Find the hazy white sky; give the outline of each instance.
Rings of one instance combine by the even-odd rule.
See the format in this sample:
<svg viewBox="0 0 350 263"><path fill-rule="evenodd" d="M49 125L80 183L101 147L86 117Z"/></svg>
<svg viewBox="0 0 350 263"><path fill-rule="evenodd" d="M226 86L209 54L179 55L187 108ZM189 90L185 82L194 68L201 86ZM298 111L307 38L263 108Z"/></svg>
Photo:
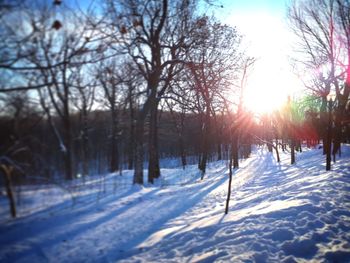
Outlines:
<svg viewBox="0 0 350 263"><path fill-rule="evenodd" d="M295 43L295 38L288 26L286 15L289 1L279 0L221 0L220 4L225 7L218 9L217 16L226 23L237 27L238 31L244 36L244 44L249 55L256 57L257 60L248 80L245 101L247 107L257 112L271 111L271 107L277 108L286 101L288 95L295 96L302 89L302 84L293 72L289 57L293 56L293 43Z"/></svg>

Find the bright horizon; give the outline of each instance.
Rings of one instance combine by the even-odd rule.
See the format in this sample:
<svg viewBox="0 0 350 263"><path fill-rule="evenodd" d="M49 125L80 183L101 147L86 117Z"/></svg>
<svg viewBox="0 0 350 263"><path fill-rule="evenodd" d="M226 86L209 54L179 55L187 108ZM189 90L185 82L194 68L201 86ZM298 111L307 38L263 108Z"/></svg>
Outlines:
<svg viewBox="0 0 350 263"><path fill-rule="evenodd" d="M218 8L217 16L224 22L232 26L236 26L239 33L243 35L243 46L249 56L255 57L256 61L253 67L250 71L244 96L244 103L247 109L252 111L256 114L268 113L281 107L287 100L288 96L294 97L300 92L303 87L302 83L297 77L293 70L290 57L294 55L293 45L295 38L287 24L287 5L291 1L271 0L257 0L235 1L225 0L220 2L224 8Z"/></svg>

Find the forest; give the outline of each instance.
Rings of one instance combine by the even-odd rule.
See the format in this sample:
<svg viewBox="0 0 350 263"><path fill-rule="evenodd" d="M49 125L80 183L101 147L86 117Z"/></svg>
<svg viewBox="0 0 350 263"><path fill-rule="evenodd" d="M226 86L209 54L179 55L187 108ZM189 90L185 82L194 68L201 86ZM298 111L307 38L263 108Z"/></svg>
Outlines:
<svg viewBox="0 0 350 263"><path fill-rule="evenodd" d="M256 117L243 104L245 83L255 59L248 56L240 46L241 38L239 30L223 24L214 17L199 15L195 8L199 3L189 1L167 2L107 1L97 7L92 5L83 10L68 6L60 1L3 2L1 9L2 29L1 64L1 155L3 166L12 166L16 178L29 176L71 180L77 177L96 173L115 172L122 168L135 169L134 183L143 184L143 167L148 166L148 183L160 176L159 159L166 156L182 158L182 165L186 165L188 156L196 156L199 168L204 174L206 164L210 158L220 160L223 152L232 157L235 165L240 155L249 156L251 144L266 143L271 151L279 145L283 150L288 146L291 152L304 140L314 144L329 141L324 149L335 156L340 149L340 143L349 140L349 88L346 83L348 77L349 35L347 29L348 8L343 2L324 2L317 11L296 4L289 9L289 16L300 39L306 56L302 66L313 74L304 79L309 95L294 100L290 98L283 109ZM322 14L323 7L332 13ZM329 99L330 94L334 97L332 103ZM327 128L331 127L329 139ZM307 20L305 15L314 15ZM328 150L333 141L334 148Z"/></svg>

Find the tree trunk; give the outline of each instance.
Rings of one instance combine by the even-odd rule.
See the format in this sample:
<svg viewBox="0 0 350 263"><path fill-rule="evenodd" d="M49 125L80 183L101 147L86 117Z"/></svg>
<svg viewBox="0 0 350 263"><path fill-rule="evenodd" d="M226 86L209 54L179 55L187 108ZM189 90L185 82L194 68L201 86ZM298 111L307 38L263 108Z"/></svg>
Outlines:
<svg viewBox="0 0 350 263"><path fill-rule="evenodd" d="M272 153L273 152L272 139L271 140L269 136L268 135L267 142L268 151Z"/></svg>
<svg viewBox="0 0 350 263"><path fill-rule="evenodd" d="M5 166L7 165L2 164L0 167L4 174L5 180L5 184L7 195L9 199L11 215L14 219L16 216L16 206L14 198L11 180L11 176L13 171L13 167Z"/></svg>
<svg viewBox="0 0 350 263"><path fill-rule="evenodd" d="M132 100L132 98L129 98L130 116L129 131L128 150L128 168L129 170L133 169L134 163L134 158L135 140L135 131L134 118L135 118Z"/></svg>
<svg viewBox="0 0 350 263"><path fill-rule="evenodd" d="M143 171L144 151L143 147L144 127L144 119L139 117L137 120L135 130L135 167L133 181L134 184L138 184L143 185Z"/></svg>
<svg viewBox="0 0 350 263"><path fill-rule="evenodd" d="M328 127L326 112L327 114L327 97L323 96L322 98L322 102L320 116L320 121L322 126L324 127ZM327 133L326 129L322 129L322 133L321 136L323 144L323 153L324 155L327 154Z"/></svg>
<svg viewBox="0 0 350 263"><path fill-rule="evenodd" d="M286 150L286 143L284 138L282 138L282 151L285 152Z"/></svg>
<svg viewBox="0 0 350 263"><path fill-rule="evenodd" d="M326 146L327 144L326 149L326 171L332 170L331 169L331 140L328 138L327 137Z"/></svg>
<svg viewBox="0 0 350 263"><path fill-rule="evenodd" d="M206 165L208 157L208 146L207 141L208 140L204 139L203 144L203 152L200 159L199 169L200 169L202 174L201 176L201 180L205 179L204 178L204 177L206 170Z"/></svg>
<svg viewBox="0 0 350 263"><path fill-rule="evenodd" d="M199 166L202 173L201 180L203 180L205 172L206 172L206 167L208 156L208 145L207 140L208 139L204 138L203 145L203 150L200 161L200 165Z"/></svg>
<svg viewBox="0 0 350 263"><path fill-rule="evenodd" d="M183 167L184 170L187 164L186 155L186 153L183 140L182 135L180 135L179 142L180 152L182 165Z"/></svg>
<svg viewBox="0 0 350 263"><path fill-rule="evenodd" d="M243 138L240 139L243 141L242 149L243 147L243 158L245 159L249 158L249 157L251 153L251 143L250 136L247 134L245 134Z"/></svg>
<svg viewBox="0 0 350 263"><path fill-rule="evenodd" d="M299 152L300 152L301 154L302 150L301 140L298 140L297 147Z"/></svg>
<svg viewBox="0 0 350 263"><path fill-rule="evenodd" d="M69 96L68 85L65 83L64 84L64 96L61 100L63 104L63 113L62 117L64 133L64 140L65 148L64 157L65 165L66 179L71 181L74 177L73 160L72 156L73 152L72 141L72 137L71 122L70 118L69 101ZM65 78L64 79L64 83L65 82Z"/></svg>
<svg viewBox="0 0 350 263"><path fill-rule="evenodd" d="M335 160L335 156L337 152L340 152L341 142L342 137L342 133L341 114L337 111L335 115L334 130L333 139L334 137L333 147L333 151L332 153L334 157L334 161Z"/></svg>
<svg viewBox="0 0 350 263"><path fill-rule="evenodd" d="M160 177L159 157L158 152L158 126L157 128L158 119L157 115L158 109L158 104L156 100L154 100L150 113L150 118L149 139L149 156L148 177L148 182L153 184L155 179Z"/></svg>
<svg viewBox="0 0 350 263"><path fill-rule="evenodd" d="M225 214L227 214L229 209L229 204L231 193L232 176L232 159L233 155L232 152L230 156L229 167L229 177L228 188L227 197L226 201ZM231 150L232 149L234 148L232 144Z"/></svg>
<svg viewBox="0 0 350 263"><path fill-rule="evenodd" d="M203 180L205 172L206 172L206 166L208 159L209 145L209 141L210 123L210 104L207 104L204 127L203 142L202 153L200 165L200 169L202 172L201 180Z"/></svg>
<svg viewBox="0 0 350 263"><path fill-rule="evenodd" d="M326 144L324 148L326 148L326 171L331 170L331 154L332 136L332 122L331 105L331 100L329 103L329 112L327 129Z"/></svg>
<svg viewBox="0 0 350 263"><path fill-rule="evenodd" d="M89 154L88 135L88 121L87 110L85 106L84 106L82 114L83 114L82 133L82 169L83 177L84 177L89 174Z"/></svg>
<svg viewBox="0 0 350 263"><path fill-rule="evenodd" d="M276 145L275 150L278 164L280 162L280 158L278 148L278 139L276 139Z"/></svg>
<svg viewBox="0 0 350 263"><path fill-rule="evenodd" d="M290 144L291 150L291 164L294 164L295 162L295 140L293 139L291 139L291 146Z"/></svg>
<svg viewBox="0 0 350 263"><path fill-rule="evenodd" d="M222 158L221 143L219 139L218 138L217 149L217 153L218 155L217 159L218 161L223 159ZM219 137L219 134L218 135Z"/></svg>
<svg viewBox="0 0 350 263"><path fill-rule="evenodd" d="M236 134L233 135L232 150L233 166L234 170L236 168L239 168L239 159L238 142L238 135Z"/></svg>
<svg viewBox="0 0 350 263"><path fill-rule="evenodd" d="M116 109L113 107L112 106L111 113L112 124L111 131L111 145L110 152L111 156L110 165L110 172L117 172L119 168L119 162L118 143L118 126Z"/></svg>
<svg viewBox="0 0 350 263"><path fill-rule="evenodd" d="M133 169L134 165L134 160L135 142L135 129L134 120L135 119L131 118L130 123L130 131L129 135L128 150L128 168L129 170Z"/></svg>
<svg viewBox="0 0 350 263"><path fill-rule="evenodd" d="M64 153L65 173L65 178L68 180L72 180L74 176L72 175L74 174L73 169L72 150L72 144L71 125L69 116L65 116L63 122L64 132L63 130L64 136L64 146L65 148Z"/></svg>
<svg viewBox="0 0 350 263"><path fill-rule="evenodd" d="M201 160L202 156L201 158L201 153L198 153L198 169L201 170Z"/></svg>
<svg viewBox="0 0 350 263"><path fill-rule="evenodd" d="M114 133L112 133L110 153L111 158L110 161L110 167L109 171L112 172L110 173L117 172L119 168L119 162L118 145L116 137L115 139L116 134Z"/></svg>

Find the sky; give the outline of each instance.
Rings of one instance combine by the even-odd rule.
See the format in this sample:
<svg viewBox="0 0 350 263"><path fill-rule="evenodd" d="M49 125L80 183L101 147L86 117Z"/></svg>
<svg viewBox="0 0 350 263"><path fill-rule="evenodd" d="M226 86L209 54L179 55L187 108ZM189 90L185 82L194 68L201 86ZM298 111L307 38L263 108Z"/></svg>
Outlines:
<svg viewBox="0 0 350 263"><path fill-rule="evenodd" d="M245 91L245 98L244 99L246 107L254 112L258 115L262 113L270 112L281 107L287 100L288 96L296 97L303 87L302 83L293 72L291 57L296 53L293 47L296 39L288 25L287 18L287 6L291 4L291 0L212 0L213 5L209 9L213 10L215 14L222 22L236 27L238 31L243 37L243 46L249 56L256 57L256 62L250 72ZM219 8L222 4L223 8Z"/></svg>
<svg viewBox="0 0 350 263"><path fill-rule="evenodd" d="M281 106L287 100L288 96L295 97L301 90L302 84L293 71L291 60L294 51L293 46L296 39L288 26L287 17L287 7L291 1L283 0L221 0L220 2L223 6L217 13L218 18L229 25L236 26L240 34L243 35L243 45L248 55L256 58L256 63L250 73L245 92L245 103L246 107L258 114L268 112Z"/></svg>

